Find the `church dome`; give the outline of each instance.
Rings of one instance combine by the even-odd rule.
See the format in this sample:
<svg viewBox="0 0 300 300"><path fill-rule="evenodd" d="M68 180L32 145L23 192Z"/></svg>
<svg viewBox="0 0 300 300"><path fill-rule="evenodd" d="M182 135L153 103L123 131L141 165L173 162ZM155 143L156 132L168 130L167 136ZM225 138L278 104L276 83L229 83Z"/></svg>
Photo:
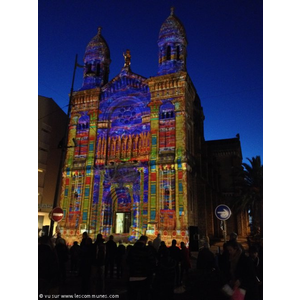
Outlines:
<svg viewBox="0 0 300 300"><path fill-rule="evenodd" d="M185 29L181 22L174 14L174 8L171 8L171 12L168 18L165 20L160 29L158 43L159 46L161 46L167 42L176 42L184 44L186 47L187 43L186 34Z"/></svg>
<svg viewBox="0 0 300 300"><path fill-rule="evenodd" d="M101 34L101 27L99 27L97 35L94 36L88 44L85 51L84 58L84 78L83 85L81 90L94 88L102 86L108 82L109 66L111 61L110 58L110 51L107 43L104 38Z"/></svg>
<svg viewBox="0 0 300 300"><path fill-rule="evenodd" d="M99 26L97 35L95 35L87 45L84 57L84 62L95 60L99 60L103 61L105 59L109 59L110 57L110 51L107 43L104 38L101 34L101 26L100 28Z"/></svg>
<svg viewBox="0 0 300 300"><path fill-rule="evenodd" d="M187 54L186 50L187 44L186 33L184 27L181 22L174 14L174 9L172 6L170 16L165 20L160 29L158 41L159 53L159 60L158 75L164 75L182 71L186 71L186 60Z"/></svg>

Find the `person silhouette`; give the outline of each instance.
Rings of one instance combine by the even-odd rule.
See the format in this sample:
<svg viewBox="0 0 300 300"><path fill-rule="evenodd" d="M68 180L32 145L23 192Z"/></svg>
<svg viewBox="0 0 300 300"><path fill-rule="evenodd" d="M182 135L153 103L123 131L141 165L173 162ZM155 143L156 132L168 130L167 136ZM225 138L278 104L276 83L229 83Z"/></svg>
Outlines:
<svg viewBox="0 0 300 300"><path fill-rule="evenodd" d="M159 234L157 234L157 236L153 241L153 247L154 247L157 252L161 244L161 235Z"/></svg>
<svg viewBox="0 0 300 300"><path fill-rule="evenodd" d="M106 251L105 270L105 277L109 276L108 275L109 272L110 274L110 278L113 278L114 274L115 261L116 255L117 245L115 241L114 240L114 236L110 234L109 239L106 243Z"/></svg>
<svg viewBox="0 0 300 300"><path fill-rule="evenodd" d="M40 237L38 241L38 290L39 294L51 294L53 290L58 290L59 266L58 258L51 239L49 236L43 235L45 236Z"/></svg>
<svg viewBox="0 0 300 300"><path fill-rule="evenodd" d="M184 288L186 287L186 283L188 282L188 275L190 268L191 270L190 254L189 250L186 246L184 242L182 242L180 243L181 247L181 282Z"/></svg>
<svg viewBox="0 0 300 300"><path fill-rule="evenodd" d="M169 248L165 247L166 246L161 246L159 251L160 253L160 259L159 259L155 274L154 285L155 296L160 300L169 299L173 299L174 295L175 282L176 272L176 261L170 257L170 253Z"/></svg>
<svg viewBox="0 0 300 300"><path fill-rule="evenodd" d="M156 263L155 257L153 256L153 252L148 249L150 248L145 246L149 237L142 235L140 238L128 252L127 258L127 262L129 269L128 295L128 299L133 300L138 300L149 299L149 295L151 294L151 286L153 277L153 273L155 269Z"/></svg>
<svg viewBox="0 0 300 300"><path fill-rule="evenodd" d="M234 290L238 288L246 290L245 300L255 300L259 299L258 283L257 280L253 264L251 258L247 257L240 247L236 240L232 240L227 242L226 247L228 251L229 255L230 267L230 273L231 277L230 280L230 284Z"/></svg>
<svg viewBox="0 0 300 300"><path fill-rule="evenodd" d="M71 260L71 273L76 275L77 274L79 269L80 255L80 246L78 245L78 241L74 241L72 246L71 247L69 251Z"/></svg>
<svg viewBox="0 0 300 300"><path fill-rule="evenodd" d="M214 291L214 283L216 276L216 261L214 253L210 250L210 246L208 242L206 242L202 245L204 246L199 249L197 260L197 265L199 288L198 290L199 298L204 299L208 299L213 296L211 291Z"/></svg>
<svg viewBox="0 0 300 300"><path fill-rule="evenodd" d="M60 238L56 240L56 243L55 248L58 258L59 266L60 282L61 284L65 284L66 282L66 262L68 261L69 257L69 253L68 248L66 244L66 242L61 236Z"/></svg>
<svg viewBox="0 0 300 300"><path fill-rule="evenodd" d="M126 248L123 244L122 240L119 240L119 244L116 251L116 255L117 273L117 279L122 278L123 274L124 264L124 255L125 257Z"/></svg>
<svg viewBox="0 0 300 300"><path fill-rule="evenodd" d="M91 288L92 294L99 294L104 293L105 283L105 265L106 247L102 234L98 234L96 240L93 244L92 249L92 257L91 278Z"/></svg>
<svg viewBox="0 0 300 300"><path fill-rule="evenodd" d="M90 285L91 270L92 262L92 239L88 236L87 232L84 232L83 235L82 241L80 245L81 252L80 261L80 273L82 280L82 293L85 294L89 293Z"/></svg>
<svg viewBox="0 0 300 300"><path fill-rule="evenodd" d="M177 242L174 238L172 241L172 245L168 248L169 250L170 256L175 262L175 285L177 288L180 284L180 270L179 265L180 267L180 262L181 256L180 249L181 248L177 247Z"/></svg>

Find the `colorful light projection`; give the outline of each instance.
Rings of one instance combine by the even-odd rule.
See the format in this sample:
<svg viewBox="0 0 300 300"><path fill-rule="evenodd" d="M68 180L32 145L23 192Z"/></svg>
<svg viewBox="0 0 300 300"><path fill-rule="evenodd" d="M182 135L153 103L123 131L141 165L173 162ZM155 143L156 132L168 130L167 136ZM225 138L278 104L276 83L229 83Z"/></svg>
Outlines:
<svg viewBox="0 0 300 300"><path fill-rule="evenodd" d="M150 147L150 125L149 118L150 110L147 105L150 101L149 91L144 78L131 72L129 67L124 67L119 75L111 82L104 87L100 103L100 111L103 113L99 115L99 124L97 134L97 141L96 164L100 166L109 163L110 161L118 163L122 161L136 160L143 161L147 161L147 157Z"/></svg>
<svg viewBox="0 0 300 300"><path fill-rule="evenodd" d="M76 139L77 147L75 147L75 158L84 158L87 156L88 150L89 130L89 117L85 111L84 113L79 119L77 124Z"/></svg>
<svg viewBox="0 0 300 300"><path fill-rule="evenodd" d="M181 71L186 71L186 49L187 43L185 30L179 19L174 15L174 9L171 9L171 14L162 25L159 34L158 44L159 48L159 64L158 75L162 75L169 74Z"/></svg>
<svg viewBox="0 0 300 300"><path fill-rule="evenodd" d="M97 34L86 47L83 87L75 95L76 99L72 108L69 128L69 139L76 138L77 147L68 149L65 169L61 204L66 214L65 220L61 222L63 234L80 237L81 233L86 230L93 236L100 232L105 236L112 234L124 235L131 241L146 233L151 237L161 232L163 239L176 238L187 242L187 222L185 193L187 184L185 171L182 161L185 150L185 121L182 100L182 96L178 95L179 83L183 76L159 77L147 79L131 71L131 57L128 49L125 56L125 63L119 74L109 82L107 82L110 60L108 47L99 29ZM158 75L162 75L185 71L186 41L184 28L172 12L161 27L158 44L160 50ZM95 109L95 99L98 92L98 107Z"/></svg>
<svg viewBox="0 0 300 300"><path fill-rule="evenodd" d="M175 115L174 106L171 102L167 102L160 106L159 123L159 150L161 153L167 151L174 151L176 142L175 141L176 136L175 127Z"/></svg>
<svg viewBox="0 0 300 300"><path fill-rule="evenodd" d="M66 226L69 227L74 228L78 228L81 216L82 191L84 178L84 172L80 172L76 171L72 174L71 195L70 199L69 210L66 219Z"/></svg>
<svg viewBox="0 0 300 300"><path fill-rule="evenodd" d="M98 33L91 40L87 46L84 57L84 76L83 85L80 90L92 89L96 87L100 87L107 83L108 81L109 70L109 66L111 62L110 57L110 51L106 41L101 34L101 27L98 27Z"/></svg>

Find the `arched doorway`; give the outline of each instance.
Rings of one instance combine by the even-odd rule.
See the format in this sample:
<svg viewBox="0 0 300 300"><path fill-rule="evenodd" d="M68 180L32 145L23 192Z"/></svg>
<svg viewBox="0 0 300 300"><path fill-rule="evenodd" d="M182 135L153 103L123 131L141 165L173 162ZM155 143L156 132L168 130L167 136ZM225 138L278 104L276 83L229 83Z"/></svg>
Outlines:
<svg viewBox="0 0 300 300"><path fill-rule="evenodd" d="M114 203L114 213L113 232L119 234L128 234L130 233L131 219L132 201L130 193L128 187L113 187L112 190L112 199Z"/></svg>
<svg viewBox="0 0 300 300"><path fill-rule="evenodd" d="M117 234L122 236L122 238L128 238L130 239L137 238L142 229L140 227L142 223L141 218L140 191L140 172L134 167L128 167L125 163L124 166L119 166L106 178L108 179L104 184L103 200L101 209L103 218L102 218L100 231L106 236L113 234Z"/></svg>

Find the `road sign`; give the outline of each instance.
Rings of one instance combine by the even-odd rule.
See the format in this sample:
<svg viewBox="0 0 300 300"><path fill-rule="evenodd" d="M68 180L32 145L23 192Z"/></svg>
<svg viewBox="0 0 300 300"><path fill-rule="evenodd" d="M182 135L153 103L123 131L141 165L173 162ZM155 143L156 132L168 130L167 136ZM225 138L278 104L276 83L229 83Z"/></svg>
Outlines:
<svg viewBox="0 0 300 300"><path fill-rule="evenodd" d="M59 207L57 207L53 209L50 213L50 218L55 222L59 222L63 219L64 213L63 215L63 210Z"/></svg>
<svg viewBox="0 0 300 300"><path fill-rule="evenodd" d="M231 211L229 207L227 205L221 204L217 206L215 210L215 214L218 219L222 221L228 220L229 219L231 215Z"/></svg>

